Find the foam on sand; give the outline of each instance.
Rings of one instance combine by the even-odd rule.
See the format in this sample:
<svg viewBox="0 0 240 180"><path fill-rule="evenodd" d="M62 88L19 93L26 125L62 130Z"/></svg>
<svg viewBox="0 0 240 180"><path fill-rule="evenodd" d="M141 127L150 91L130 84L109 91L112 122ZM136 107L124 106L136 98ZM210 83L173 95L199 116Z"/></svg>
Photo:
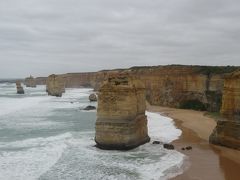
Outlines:
<svg viewBox="0 0 240 180"><path fill-rule="evenodd" d="M162 114L150 112L147 111L146 113L148 120L148 131L149 135L151 138L151 140L158 140L165 143L169 143L179 138L180 135L181 137L182 131L179 129L178 129L175 127L173 119L160 115Z"/></svg>

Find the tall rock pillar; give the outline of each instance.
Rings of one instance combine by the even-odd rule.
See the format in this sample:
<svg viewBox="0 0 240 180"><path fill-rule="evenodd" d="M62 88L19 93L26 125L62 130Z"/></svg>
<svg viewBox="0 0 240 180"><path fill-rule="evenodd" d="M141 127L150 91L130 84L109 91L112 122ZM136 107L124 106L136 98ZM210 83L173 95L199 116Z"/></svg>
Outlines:
<svg viewBox="0 0 240 180"><path fill-rule="evenodd" d="M20 81L16 81L17 94L24 94L24 90L22 86Z"/></svg>
<svg viewBox="0 0 240 180"><path fill-rule="evenodd" d="M218 120L217 125L209 139L211 143L215 144L220 145L226 146L231 148L240 149L240 71L237 71L225 77L224 85L224 89L222 102L221 113L225 120Z"/></svg>
<svg viewBox="0 0 240 180"><path fill-rule="evenodd" d="M145 88L143 84L139 81L131 77L121 76L115 77L110 77L104 82L99 91L98 100L98 107L97 114L96 129L95 140L97 144L97 147L104 149L112 149L125 150L134 148L149 141L150 139L148 135L147 123L147 119L145 113L146 108L145 99Z"/></svg>
<svg viewBox="0 0 240 180"><path fill-rule="evenodd" d="M35 88L36 86L36 81L34 77L30 75L30 77L26 78L25 79L25 83L26 87L30 87Z"/></svg>
<svg viewBox="0 0 240 180"><path fill-rule="evenodd" d="M59 97L60 97L63 95L61 94L65 92L65 84L64 79L60 76L53 74L49 76L48 76L46 84L46 90L48 93L48 95Z"/></svg>

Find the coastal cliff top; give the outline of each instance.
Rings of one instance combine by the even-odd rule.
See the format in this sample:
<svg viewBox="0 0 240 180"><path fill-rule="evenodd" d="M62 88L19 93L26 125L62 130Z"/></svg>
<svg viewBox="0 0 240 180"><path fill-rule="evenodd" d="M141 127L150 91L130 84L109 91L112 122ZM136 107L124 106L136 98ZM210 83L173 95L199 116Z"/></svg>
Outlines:
<svg viewBox="0 0 240 180"><path fill-rule="evenodd" d="M131 88L138 89L144 89L145 87L143 83L134 77L130 76L127 76L122 75L118 76L111 76L106 79L103 84L101 88L102 89L108 88L107 89L111 88L123 89L121 88L128 89L133 89Z"/></svg>
<svg viewBox="0 0 240 180"><path fill-rule="evenodd" d="M226 75L225 78L227 79L236 78L240 78L240 70L236 70L238 71L235 71Z"/></svg>

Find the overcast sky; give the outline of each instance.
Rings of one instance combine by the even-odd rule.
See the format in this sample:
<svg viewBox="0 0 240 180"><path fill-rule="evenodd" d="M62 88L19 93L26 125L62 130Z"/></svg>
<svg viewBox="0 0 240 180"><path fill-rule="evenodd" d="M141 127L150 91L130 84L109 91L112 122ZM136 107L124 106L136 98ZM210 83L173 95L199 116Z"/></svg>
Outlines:
<svg viewBox="0 0 240 180"><path fill-rule="evenodd" d="M222 65L240 65L240 0L235 0L0 0L0 78L15 77L24 77L31 74L35 76L44 76L54 73L77 72L95 71L103 69L148 65L183 64Z"/></svg>

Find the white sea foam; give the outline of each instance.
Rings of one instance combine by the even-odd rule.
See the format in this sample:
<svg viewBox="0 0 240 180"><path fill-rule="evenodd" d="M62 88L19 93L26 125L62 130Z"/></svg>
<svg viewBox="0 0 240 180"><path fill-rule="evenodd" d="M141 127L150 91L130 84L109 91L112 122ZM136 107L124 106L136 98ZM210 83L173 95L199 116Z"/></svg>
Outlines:
<svg viewBox="0 0 240 180"><path fill-rule="evenodd" d="M96 143L90 137L90 133L87 137L86 133L79 139L74 139L68 143L71 147L64 152L61 158L51 169L41 176L44 179L79 179L77 178L86 179L120 180L124 179L135 180L139 179L146 180L164 180L168 178L181 173L182 169L181 167L184 161L184 155L174 150L169 151L164 149L160 146L148 143L130 151L111 151L101 150L92 146Z"/></svg>
<svg viewBox="0 0 240 180"><path fill-rule="evenodd" d="M150 112L146 112L146 113L148 120L148 133L152 140L158 140L165 143L168 143L174 140L178 139L182 132L179 128L178 130L174 125L174 121L171 118L160 115L162 114Z"/></svg>
<svg viewBox="0 0 240 180"><path fill-rule="evenodd" d="M182 167L185 157L184 155L177 151L164 149L161 145L154 145L150 143L145 144L135 149L128 151L111 151L101 150L94 147L95 143L93 139L94 135L94 132L86 132L82 133L78 133L78 138L68 142L72 148L65 151L60 161L56 164L46 173L41 177L44 179L76 179L80 177L83 179L100 179L119 180L126 179L133 180L131 179L154 180L164 180L182 173ZM172 120L156 113L147 112L149 129L149 134L152 139L154 138L166 142L170 142L176 139L181 135L181 131L176 128ZM167 133L172 130L174 132ZM161 131L167 131L164 133ZM85 163L78 163L83 162Z"/></svg>
<svg viewBox="0 0 240 180"><path fill-rule="evenodd" d="M124 179L151 179L155 180L168 178L174 175L182 172L182 166L185 156L174 150L166 150L160 145L155 145L148 143L130 151L125 152L119 151L106 151L95 148L94 135L94 123L92 131L69 132L53 136L32 138L9 142L0 142L0 179L19 180L17 179L31 180L40 178L45 179L109 179L113 180ZM57 127L58 125L64 128L68 123L68 119L60 121L52 121L50 117L55 117L55 111L59 112L67 110L70 113L76 109L90 104L88 97L92 90L90 89L66 89L66 93L60 98L44 95L44 86L39 89L26 89L28 96L21 98L12 98L1 97L0 106L0 122L6 127L10 129L40 129L42 128L51 130L52 126ZM148 119L149 135L152 140L158 140L164 142L170 142L176 139L181 135L181 131L174 126L173 120L156 113L146 112ZM4 92L10 91L8 87ZM84 123L80 117L79 122ZM33 95L37 97L27 97ZM5 104L1 106L1 101Z"/></svg>
<svg viewBox="0 0 240 180"><path fill-rule="evenodd" d="M75 108L84 107L90 103L88 102L80 102L80 99L83 98L88 97L92 89L86 88L82 89L66 89L66 93L64 93L62 98L55 97L49 96L45 96L27 97L17 98L1 97L0 106L0 116L12 113L14 113L27 109L34 109L38 105L41 103L45 102L44 106L48 107L49 111L53 109L70 108ZM36 88L27 88L28 92L27 91L28 95L40 95L47 94L43 91L45 91L45 87L43 86L39 86ZM4 90L6 91L1 92L6 94L10 90ZM13 87L9 89L12 90L10 89L15 88Z"/></svg>
<svg viewBox="0 0 240 180"><path fill-rule="evenodd" d="M0 112L0 116L12 113L14 113L21 110L32 108L38 104L46 99L46 97L35 97L17 98L8 98L2 97L0 103L0 107L1 111Z"/></svg>
<svg viewBox="0 0 240 180"><path fill-rule="evenodd" d="M9 180L29 180L36 179L42 174L47 171L50 167L54 165L61 156L63 152L67 147L66 141L70 138L72 134L66 133L61 135L53 137L45 138L40 138L32 139L21 141L13 142L4 146L2 143L0 148L13 149L15 150L1 151L0 158L0 179Z"/></svg>

